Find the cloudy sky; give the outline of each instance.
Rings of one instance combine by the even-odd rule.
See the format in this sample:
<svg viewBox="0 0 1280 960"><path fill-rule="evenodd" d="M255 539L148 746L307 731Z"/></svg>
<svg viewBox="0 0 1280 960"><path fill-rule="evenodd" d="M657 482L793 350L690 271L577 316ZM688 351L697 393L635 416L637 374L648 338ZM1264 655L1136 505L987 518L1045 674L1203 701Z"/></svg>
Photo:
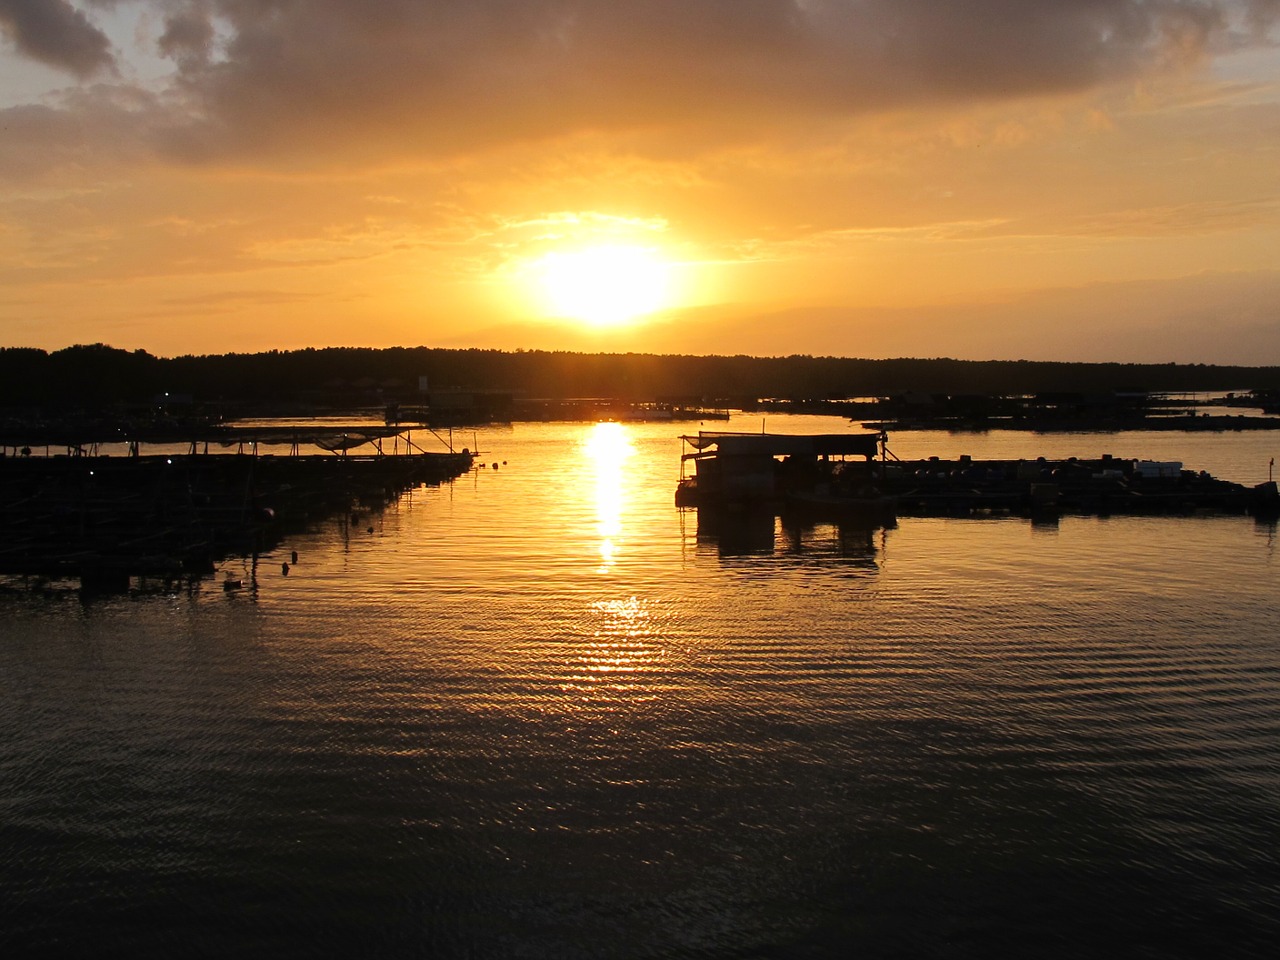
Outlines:
<svg viewBox="0 0 1280 960"><path fill-rule="evenodd" d="M413 345L686 352L1280 364L1280 0L0 0L0 345L54 348L91 341L167 355L335 345Z"/></svg>

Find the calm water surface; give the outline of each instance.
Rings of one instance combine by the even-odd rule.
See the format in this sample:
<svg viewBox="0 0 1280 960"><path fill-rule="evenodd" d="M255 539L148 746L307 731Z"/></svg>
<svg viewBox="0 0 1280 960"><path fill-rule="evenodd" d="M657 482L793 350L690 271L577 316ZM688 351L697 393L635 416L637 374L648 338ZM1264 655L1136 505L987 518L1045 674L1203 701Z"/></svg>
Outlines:
<svg viewBox="0 0 1280 960"><path fill-rule="evenodd" d="M229 595L213 580L196 590L81 603L73 592L0 594L0 941L6 956L471 957L1268 957L1280 931L1280 578L1275 528L1244 518L1067 518L1047 528L1019 520L906 519L889 532L744 520L716 530L672 506L682 426L533 424L480 431L474 441L498 467L411 494L380 515L335 519L266 557L225 564L257 585ZM1248 483L1263 480L1278 441L1265 434L978 435L904 434L893 441L899 456L1101 454L1176 460ZM769 417L771 431L846 430L841 421Z"/></svg>

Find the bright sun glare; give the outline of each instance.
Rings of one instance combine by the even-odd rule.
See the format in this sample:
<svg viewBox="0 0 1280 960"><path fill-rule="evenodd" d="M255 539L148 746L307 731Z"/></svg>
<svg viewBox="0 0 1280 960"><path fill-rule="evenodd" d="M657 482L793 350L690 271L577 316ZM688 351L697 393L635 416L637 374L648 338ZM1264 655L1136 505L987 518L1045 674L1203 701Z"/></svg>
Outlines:
<svg viewBox="0 0 1280 960"><path fill-rule="evenodd" d="M548 253L538 264L538 276L551 313L600 327L619 325L658 310L668 304L670 267L651 249L628 246L595 246L580 251Z"/></svg>
<svg viewBox="0 0 1280 960"><path fill-rule="evenodd" d="M600 548L601 564L597 572L608 573L615 562L616 542L622 533L624 508L623 487L625 461L634 452L626 427L617 423L597 423L592 429L585 443L585 452L596 479L596 506L601 539Z"/></svg>

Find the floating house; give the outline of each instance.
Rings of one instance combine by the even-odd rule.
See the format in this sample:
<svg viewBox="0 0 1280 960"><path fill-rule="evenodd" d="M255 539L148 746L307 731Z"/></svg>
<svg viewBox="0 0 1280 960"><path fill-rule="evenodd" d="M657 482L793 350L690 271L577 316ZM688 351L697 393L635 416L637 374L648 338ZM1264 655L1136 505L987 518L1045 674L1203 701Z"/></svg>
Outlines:
<svg viewBox="0 0 1280 960"><path fill-rule="evenodd" d="M682 507L788 510L823 519L884 521L903 515L979 516L1138 513L1152 514L1233 513L1273 519L1280 513L1280 496L1273 481L1248 487L1183 467L1182 462L1116 458L1106 454L1098 458L976 460L967 456L904 461L889 452L887 434L785 435L704 432L682 438L686 446L675 503Z"/></svg>
<svg viewBox="0 0 1280 960"><path fill-rule="evenodd" d="M821 493L823 483L829 483L832 463L852 457L870 461L883 454L884 435L878 433L856 434L787 435L701 431L697 435L681 437L687 449L682 456L682 475L676 498L678 506L696 506L718 504L770 504L797 492ZM693 464L693 476L686 476L686 466Z"/></svg>

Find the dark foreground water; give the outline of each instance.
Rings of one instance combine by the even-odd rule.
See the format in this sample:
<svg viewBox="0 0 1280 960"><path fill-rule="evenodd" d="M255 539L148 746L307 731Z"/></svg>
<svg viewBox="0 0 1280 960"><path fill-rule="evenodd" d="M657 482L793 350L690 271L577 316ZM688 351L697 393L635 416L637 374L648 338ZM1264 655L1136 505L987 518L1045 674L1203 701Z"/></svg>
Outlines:
<svg viewBox="0 0 1280 960"><path fill-rule="evenodd" d="M1280 936L1280 579L1275 529L1244 518L1066 519L1048 528L1017 520L906 520L890 532L742 523L711 531L671 505L679 467L679 426L523 425L478 436L487 459L507 464L406 498L383 515L335 521L259 560L256 587L226 594L215 579L195 591L81 602L73 592L0 594L0 953L6 956L259 957L1267 957ZM1270 435L955 436L914 434L894 442L902 455L1109 454L1179 460L1249 483L1266 478ZM774 430L844 429L838 422L770 418ZM286 578L279 566L293 548L300 557ZM250 560L226 565L249 582Z"/></svg>

